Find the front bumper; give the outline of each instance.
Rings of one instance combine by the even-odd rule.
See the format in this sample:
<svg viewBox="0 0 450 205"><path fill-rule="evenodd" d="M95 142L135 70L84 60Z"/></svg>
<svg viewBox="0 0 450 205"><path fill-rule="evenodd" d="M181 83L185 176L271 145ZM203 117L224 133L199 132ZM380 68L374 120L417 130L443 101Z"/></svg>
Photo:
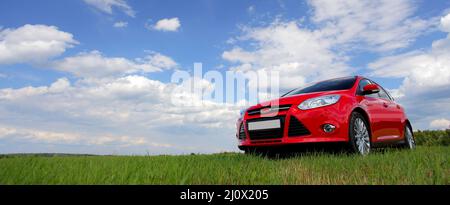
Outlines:
<svg viewBox="0 0 450 205"><path fill-rule="evenodd" d="M307 110L300 110L297 105L293 105L287 110L281 111L274 117L269 117L258 115L251 116L246 114L243 119L238 120L237 125L237 130L236 135L239 141L238 146L241 149L248 147L273 146L303 143L336 142L348 142L348 118L349 114L345 111L347 108L338 103L333 105ZM275 118L283 118L280 134L279 136L259 138L252 137L251 133L248 129L248 122L259 120L272 119ZM299 121L308 132L291 132L297 128L292 124L296 121ZM323 124L331 124L336 127L334 131L328 133L323 130ZM244 138L242 132L246 133L245 134ZM243 130L241 130L241 126L243 126ZM241 138L239 135L241 131Z"/></svg>

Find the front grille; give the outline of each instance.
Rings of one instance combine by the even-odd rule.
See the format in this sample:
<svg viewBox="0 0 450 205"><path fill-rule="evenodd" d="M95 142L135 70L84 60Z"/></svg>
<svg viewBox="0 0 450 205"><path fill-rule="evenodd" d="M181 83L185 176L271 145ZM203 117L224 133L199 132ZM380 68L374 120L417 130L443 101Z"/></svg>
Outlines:
<svg viewBox="0 0 450 205"><path fill-rule="evenodd" d="M292 116L290 117L290 121L288 129L288 135L289 137L298 136L309 135L310 133L310 132L296 117Z"/></svg>
<svg viewBox="0 0 450 205"><path fill-rule="evenodd" d="M249 137L251 140L270 139L282 138L283 134L285 117L283 116L278 116L276 117L271 117L261 118L249 120L248 119L247 123L250 122L260 121L267 120L280 119L280 128L271 129L257 130L249 130Z"/></svg>
<svg viewBox="0 0 450 205"><path fill-rule="evenodd" d="M277 107L273 106L275 107L267 106L255 109L250 110L246 111L248 112L248 115L254 115L261 114L261 110L266 108L270 108L270 109L267 113L277 112L287 110L292 106L288 104L284 105L280 105Z"/></svg>
<svg viewBox="0 0 450 205"><path fill-rule="evenodd" d="M245 124L241 123L239 133L238 138L242 140L243 138L244 140L246 136L245 132L244 125Z"/></svg>

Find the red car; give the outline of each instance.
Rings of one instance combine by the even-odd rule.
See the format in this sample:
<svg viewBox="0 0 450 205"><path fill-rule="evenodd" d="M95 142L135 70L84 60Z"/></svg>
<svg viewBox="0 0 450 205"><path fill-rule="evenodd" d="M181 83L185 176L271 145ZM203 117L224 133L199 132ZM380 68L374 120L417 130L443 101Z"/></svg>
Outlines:
<svg viewBox="0 0 450 205"><path fill-rule="evenodd" d="M259 148L279 147L283 145L288 145L305 143L344 142L348 144L351 151L363 155L368 154L372 148L377 146L397 144L410 149L416 148L411 124L401 106L395 102L388 92L375 82L361 76L349 77L332 79L311 84L301 88L295 89L285 94L281 98L252 106L242 111L237 123L237 136L239 143L238 148L247 152L253 152Z"/></svg>

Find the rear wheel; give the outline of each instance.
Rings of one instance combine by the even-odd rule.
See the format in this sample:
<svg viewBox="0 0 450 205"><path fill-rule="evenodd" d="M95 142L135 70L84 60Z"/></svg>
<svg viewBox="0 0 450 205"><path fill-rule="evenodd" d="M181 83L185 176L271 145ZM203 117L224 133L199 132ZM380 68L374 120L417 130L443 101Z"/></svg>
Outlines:
<svg viewBox="0 0 450 205"><path fill-rule="evenodd" d="M357 112L353 112L355 113L352 113L351 118L349 125L350 150L351 151L355 153L357 153L361 155L365 155L369 154L371 147L370 136L368 126L368 124L364 116Z"/></svg>
<svg viewBox="0 0 450 205"><path fill-rule="evenodd" d="M405 125L404 136L404 141L403 148L408 149L415 149L416 146L415 141L412 130L411 126L407 125Z"/></svg>

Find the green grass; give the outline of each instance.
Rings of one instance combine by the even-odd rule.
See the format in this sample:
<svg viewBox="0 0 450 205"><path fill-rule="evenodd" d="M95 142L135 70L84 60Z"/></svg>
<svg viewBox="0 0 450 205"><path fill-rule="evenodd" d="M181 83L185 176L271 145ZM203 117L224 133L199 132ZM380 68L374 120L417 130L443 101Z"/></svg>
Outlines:
<svg viewBox="0 0 450 205"><path fill-rule="evenodd" d="M0 158L0 184L450 184L450 168L449 163L450 147L444 146L420 147L413 151L392 149L376 152L364 157L354 155L321 153L308 153L295 157L280 159L273 159L236 153L205 155L164 156L64 156L50 157L28 156L16 156Z"/></svg>

